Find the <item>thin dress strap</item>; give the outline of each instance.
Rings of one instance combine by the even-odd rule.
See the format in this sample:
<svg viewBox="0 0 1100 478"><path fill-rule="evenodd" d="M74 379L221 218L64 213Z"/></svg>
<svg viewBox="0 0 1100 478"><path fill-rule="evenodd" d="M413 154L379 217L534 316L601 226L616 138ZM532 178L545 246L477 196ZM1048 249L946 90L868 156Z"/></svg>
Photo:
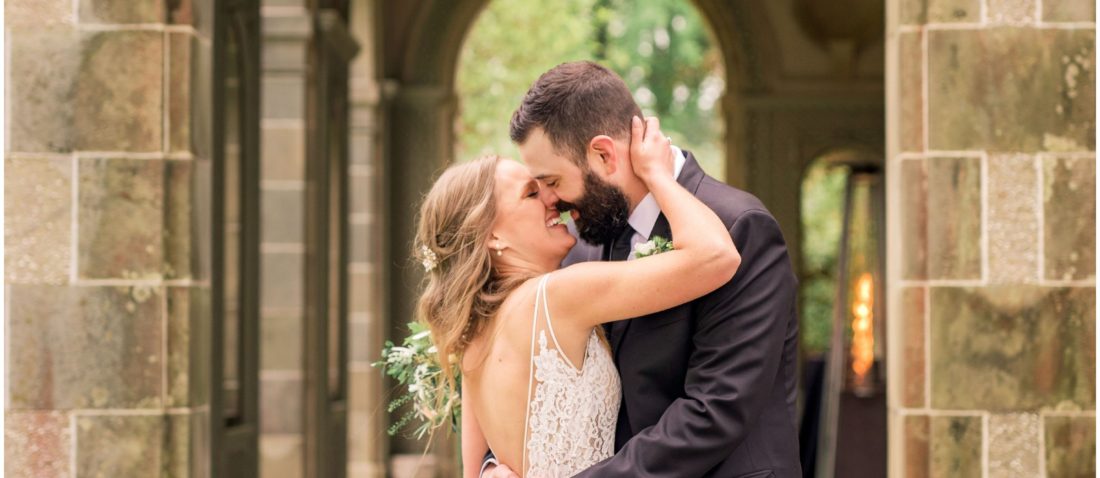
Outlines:
<svg viewBox="0 0 1100 478"><path fill-rule="evenodd" d="M538 284L536 293L532 323L529 374L529 383L523 435L524 437L522 457L522 471L526 475L527 465L527 451L531 402L532 398L532 393L535 381L534 370L535 357L536 349L535 349L537 329L537 321L540 301L546 309L545 298L545 288L549 274L542 276Z"/></svg>
<svg viewBox="0 0 1100 478"><path fill-rule="evenodd" d="M540 284L541 288L542 307L545 318L546 328L549 332L550 336L559 355L562 359L570 368L579 373L581 372L581 369L575 365L569 357L565 354L564 350L557 339L548 305L548 295L546 292L546 279L550 276L548 274ZM536 308L539 306L536 302Z"/></svg>

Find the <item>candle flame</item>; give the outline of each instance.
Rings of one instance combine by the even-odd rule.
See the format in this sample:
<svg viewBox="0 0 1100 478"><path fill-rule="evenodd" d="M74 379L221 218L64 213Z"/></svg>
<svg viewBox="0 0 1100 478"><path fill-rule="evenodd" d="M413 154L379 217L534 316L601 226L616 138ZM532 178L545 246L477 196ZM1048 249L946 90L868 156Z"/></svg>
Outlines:
<svg viewBox="0 0 1100 478"><path fill-rule="evenodd" d="M852 326L853 334L851 345L852 370L855 374L855 383L860 384L864 383L874 361L873 289L873 279L870 273L863 273L857 281L855 298L852 307L853 315Z"/></svg>

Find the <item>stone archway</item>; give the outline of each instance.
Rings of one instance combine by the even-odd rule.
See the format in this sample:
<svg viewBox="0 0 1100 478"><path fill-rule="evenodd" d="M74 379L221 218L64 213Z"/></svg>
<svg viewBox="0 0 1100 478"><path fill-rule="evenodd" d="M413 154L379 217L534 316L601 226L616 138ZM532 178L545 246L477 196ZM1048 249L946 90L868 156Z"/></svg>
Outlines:
<svg viewBox="0 0 1100 478"><path fill-rule="evenodd" d="M453 159L453 119L457 104L454 83L462 42L488 0L410 2L384 6L384 16L390 20L383 27L383 40L386 44L383 61L386 138L387 199L390 219L387 257L399 258L407 256L401 245L410 243L413 217L407 212L414 211L434 172ZM760 18L761 12L751 8L744 2L731 3L714 0L693 0L694 4L707 22L720 48L725 66L726 93L722 101L722 113L727 132L725 144L728 181L743 187L750 183L742 145L745 108L739 100L743 92L763 91L766 73L757 61L777 48L767 23ZM394 317L411 317L408 298L416 283L415 271L402 266L408 261L391 261L390 273L393 280L389 293Z"/></svg>

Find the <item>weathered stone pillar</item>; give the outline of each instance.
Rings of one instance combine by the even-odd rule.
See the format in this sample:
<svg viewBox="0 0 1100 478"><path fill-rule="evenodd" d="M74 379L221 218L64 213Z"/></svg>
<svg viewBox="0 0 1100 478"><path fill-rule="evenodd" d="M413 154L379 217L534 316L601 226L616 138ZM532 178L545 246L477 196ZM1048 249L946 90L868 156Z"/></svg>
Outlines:
<svg viewBox="0 0 1100 478"><path fill-rule="evenodd" d="M1088 0L952 1L902 0L888 3L888 243L890 334L890 476L1092 476L1095 472L1095 267L1095 123L1094 4Z"/></svg>
<svg viewBox="0 0 1100 478"><path fill-rule="evenodd" d="M818 159L828 154L843 153L865 155L880 162L884 149L883 103L881 94L861 92L840 98L827 94L809 95L766 95L744 96L737 99L740 120L728 134L736 134L742 147L730 154L738 160L740 171L730 170L733 174L739 174L744 188L758 196L776 218L783 232L791 260L796 268L802 268L803 239L811 242L814 238L802 238L801 205L801 189L806 170Z"/></svg>
<svg viewBox="0 0 1100 478"><path fill-rule="evenodd" d="M415 265L409 260L420 200L430 187L432 179L453 157L452 137L453 133L452 121L455 101L451 90L439 86L395 85L389 104L390 121L387 127L389 144L387 171L390 207L395 213L389 220L390 245L389 264L392 268L391 291L393 330L403 336L407 331L405 323L414 319L415 294L421 277Z"/></svg>
<svg viewBox="0 0 1100 478"><path fill-rule="evenodd" d="M310 13L301 0L265 0L261 11L263 30L261 92L261 209L263 214L261 232L260 359L260 474L266 478L302 477L305 470L304 352L305 314L305 256L306 160L308 45L314 30Z"/></svg>
<svg viewBox="0 0 1100 478"><path fill-rule="evenodd" d="M5 239L8 376L6 395L6 477L80 476L207 476L210 291L210 149L212 6L209 1L154 2L13 0L6 2L8 139L5 149Z"/></svg>
<svg viewBox="0 0 1100 478"><path fill-rule="evenodd" d="M749 167L749 160L746 156L746 145L748 131L745 126L746 122L746 111L739 95L732 92L726 91L719 102L724 121L724 135L723 140L725 159L725 183L741 189L745 189L748 181Z"/></svg>
<svg viewBox="0 0 1100 478"><path fill-rule="evenodd" d="M349 220L350 237L349 292L349 376L350 386L348 431L348 478L372 478L386 476L386 466L388 417L385 412L388 401L380 371L371 367L371 363L379 359L387 327L384 313L381 252L384 238L381 182L383 171L380 141L380 87L377 64L380 60L377 37L380 33L377 1L357 0L351 3L350 28L362 48L350 67L350 132L349 185L350 189Z"/></svg>
<svg viewBox="0 0 1100 478"><path fill-rule="evenodd" d="M420 200L430 187L432 179L453 157L452 137L455 100L451 89L435 85L404 85L391 82L386 90L388 120L385 129L388 140L385 168L387 210L391 212L387 219L384 252L388 302L388 337L399 340L408 334L406 323L414 319L415 296L421 276L418 266L409 260ZM396 476L447 476L448 459L438 460L431 456L422 457L424 444L398 437L391 441L392 452L396 455L390 470ZM450 447L445 440L437 438L437 449L443 457L449 456ZM406 454L406 459L395 454Z"/></svg>

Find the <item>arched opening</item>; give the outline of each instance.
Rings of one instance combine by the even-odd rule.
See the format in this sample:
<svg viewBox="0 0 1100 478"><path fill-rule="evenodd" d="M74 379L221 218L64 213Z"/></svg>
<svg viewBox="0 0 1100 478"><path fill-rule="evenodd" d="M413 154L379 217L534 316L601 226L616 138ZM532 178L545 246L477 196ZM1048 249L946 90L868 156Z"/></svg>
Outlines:
<svg viewBox="0 0 1100 478"><path fill-rule="evenodd" d="M800 439L802 463L807 476L883 476L886 472L886 326L884 300L885 229L883 178L880 156L857 148L830 149L811 161L802 176L800 196L800 334L803 376Z"/></svg>
<svg viewBox="0 0 1100 478"><path fill-rule="evenodd" d="M508 120L527 90L540 74L565 61L593 60L611 68L626 81L646 115L657 115L676 145L693 152L709 175L725 179L724 121L721 100L725 90L725 65L720 47L698 9L689 0L566 0L548 8L531 8L531 3L512 0L490 1L468 31L459 56L455 80L457 111L455 115L454 156L459 162L490 153L519 158L508 137Z"/></svg>
<svg viewBox="0 0 1100 478"><path fill-rule="evenodd" d="M604 21L610 34L612 17L574 13L559 20L528 4L510 21L495 20L499 27L478 44L478 36L497 7L518 4L515 0L460 0L420 3L421 9L396 3L383 5L385 49L381 67L386 108L383 140L387 230L381 255L387 263L385 289L388 339L402 339L420 273L407 259L414 217L408 213L416 205L437 171L452 161L468 159L489 151L515 157L515 151L507 137L507 124L522 95L539 74L559 63L579 57L550 58L558 47L567 54L571 49L556 42L598 30L592 25ZM803 267L800 204L802 173L810 162L839 145L863 145L858 149L880 159L884 156L882 61L874 39L856 38L859 48L841 48L851 32L829 30L823 38L813 26L838 20L804 15L811 6L803 2L769 4L753 9L743 3L712 0L651 1L659 7L672 3L697 15L718 60L723 89L712 111L718 122L719 153L713 156L725 168L712 174L759 197L779 222L796 269ZM389 455L411 458L392 461L393 468L449 467L451 450L445 445L434 456L422 457L423 447L397 437L389 442ZM641 4L624 0L570 0L586 8ZM513 43L522 44L529 38L540 40L508 57L502 56ZM629 68L619 72L637 93ZM859 17L880 18L861 4ZM581 45L588 59L597 59L590 46ZM471 68L480 83L463 76L466 68ZM650 26L649 48L656 47L656 35ZM529 73L510 78L518 67L529 68ZM473 113L484 122L469 121L467 113ZM551 24L560 25L543 33L538 29ZM683 138L673 133L674 141L683 145ZM818 333L830 338L828 327ZM490 99L500 105L488 107Z"/></svg>
<svg viewBox="0 0 1100 478"><path fill-rule="evenodd" d="M847 168L831 160L831 154L814 159L802 177L800 219L802 227L801 275L800 280L800 311L802 352L804 360L811 361L824 358L832 331L832 320L837 274L837 263L843 218L844 189L848 175Z"/></svg>

